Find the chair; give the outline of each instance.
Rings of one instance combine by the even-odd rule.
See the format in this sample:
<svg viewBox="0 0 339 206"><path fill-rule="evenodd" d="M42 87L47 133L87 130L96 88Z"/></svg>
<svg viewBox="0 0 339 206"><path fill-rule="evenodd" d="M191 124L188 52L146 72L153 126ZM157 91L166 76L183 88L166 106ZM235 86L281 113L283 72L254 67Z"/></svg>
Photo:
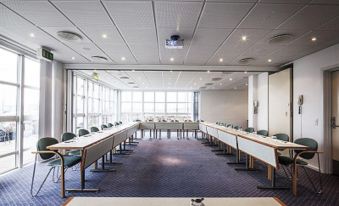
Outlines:
<svg viewBox="0 0 339 206"><path fill-rule="evenodd" d="M237 130L241 129L240 128L239 126L234 126L233 128Z"/></svg>
<svg viewBox="0 0 339 206"><path fill-rule="evenodd" d="M69 132L64 132L66 133L63 133L61 137L61 141L64 141L62 142L70 140L76 137L77 136L73 133Z"/></svg>
<svg viewBox="0 0 339 206"><path fill-rule="evenodd" d="M61 139L64 143L64 141L68 141L73 139L77 136L73 133L69 132L66 132L62 134ZM80 150L72 150L66 153L68 155L73 155L80 156L81 154Z"/></svg>
<svg viewBox="0 0 339 206"><path fill-rule="evenodd" d="M285 141L289 141L289 136L287 134L281 133L277 133L279 134L272 135L274 136L279 140Z"/></svg>
<svg viewBox="0 0 339 206"><path fill-rule="evenodd" d="M102 130L107 129L105 128L109 128L104 124L102 124L101 127Z"/></svg>
<svg viewBox="0 0 339 206"><path fill-rule="evenodd" d="M82 136L86 135L90 133L88 130L84 129L79 129L79 132L78 130L79 137Z"/></svg>
<svg viewBox="0 0 339 206"><path fill-rule="evenodd" d="M114 126L118 126L119 124L119 122L115 122L114 125Z"/></svg>
<svg viewBox="0 0 339 206"><path fill-rule="evenodd" d="M299 167L303 168L307 178L310 182L313 188L316 193L321 194L322 192L322 183L321 178L320 161L319 152L317 151L318 147L318 143L313 139L309 138L302 138L295 140L294 143L302 145L307 146L308 150L296 150L294 151L295 155L292 159L292 157L284 156L278 156L278 163L286 167L295 164L296 166L296 170L298 166ZM305 168L308 164L309 163L303 160L310 160L316 155L317 155L318 167L319 181L319 185L320 189L318 191L312 179L307 172ZM286 172L284 173L288 176Z"/></svg>
<svg viewBox="0 0 339 206"><path fill-rule="evenodd" d="M268 135L268 131L266 130L261 130L257 131L257 134L260 135L267 137Z"/></svg>
<svg viewBox="0 0 339 206"><path fill-rule="evenodd" d="M244 131L249 133L253 133L254 132L254 128L250 127L249 127L244 130Z"/></svg>
<svg viewBox="0 0 339 206"><path fill-rule="evenodd" d="M47 149L48 146L58 143L58 141L54 138L49 137L45 137L38 140L37 145L37 151L32 153L35 153L35 159L31 184L30 193L33 197L37 196L44 184L52 170L53 170L53 175L54 177L54 172L57 167L61 167L62 174L60 175L64 175L65 169L72 167L77 164L81 162L81 157L77 156L66 155L62 155L56 151L52 151ZM42 160L42 164L47 164L50 168L47 174L39 188L36 193L33 192L34 188L34 182L36 170L36 165L38 158L38 154ZM64 183L62 183L62 189L64 192Z"/></svg>
<svg viewBox="0 0 339 206"><path fill-rule="evenodd" d="M119 121L120 126L122 123L122 121Z"/></svg>
<svg viewBox="0 0 339 206"><path fill-rule="evenodd" d="M98 127L91 127L90 130L92 132L99 132L99 131Z"/></svg>
<svg viewBox="0 0 339 206"><path fill-rule="evenodd" d="M112 123L108 123L107 125L109 129L110 128L114 126Z"/></svg>

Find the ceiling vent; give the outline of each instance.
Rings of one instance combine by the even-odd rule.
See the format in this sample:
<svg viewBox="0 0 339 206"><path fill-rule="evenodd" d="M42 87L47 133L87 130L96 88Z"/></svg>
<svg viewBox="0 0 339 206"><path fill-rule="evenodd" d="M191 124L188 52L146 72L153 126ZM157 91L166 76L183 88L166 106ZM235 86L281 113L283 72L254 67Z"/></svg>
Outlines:
<svg viewBox="0 0 339 206"><path fill-rule="evenodd" d="M140 88L137 86L133 86L133 88Z"/></svg>
<svg viewBox="0 0 339 206"><path fill-rule="evenodd" d="M128 84L132 85L136 83L134 82L128 82Z"/></svg>
<svg viewBox="0 0 339 206"><path fill-rule="evenodd" d="M249 57L251 58L244 58L239 60L239 63L242 64L249 64L249 63L254 61L256 59Z"/></svg>
<svg viewBox="0 0 339 206"><path fill-rule="evenodd" d="M129 77L125 76L121 76L120 79L125 80L129 79Z"/></svg>
<svg viewBox="0 0 339 206"><path fill-rule="evenodd" d="M93 56L90 58L94 61L102 62L106 62L109 60L105 57L101 56Z"/></svg>
<svg viewBox="0 0 339 206"><path fill-rule="evenodd" d="M212 78L212 81L218 81L222 80L222 78L216 77L217 78Z"/></svg>
<svg viewBox="0 0 339 206"><path fill-rule="evenodd" d="M57 34L60 38L65 40L68 41L75 42L79 42L84 38L79 34L74 32L68 31L58 31Z"/></svg>
<svg viewBox="0 0 339 206"><path fill-rule="evenodd" d="M206 89L206 87L201 87L198 89Z"/></svg>
<svg viewBox="0 0 339 206"><path fill-rule="evenodd" d="M213 85L213 83L207 83L204 85L208 86Z"/></svg>
<svg viewBox="0 0 339 206"><path fill-rule="evenodd" d="M270 38L269 41L270 44L273 44L286 43L292 40L294 36L291 34L278 34L280 35L276 35Z"/></svg>
<svg viewBox="0 0 339 206"><path fill-rule="evenodd" d="M232 72L224 71L223 70L222 74L228 75L232 74Z"/></svg>

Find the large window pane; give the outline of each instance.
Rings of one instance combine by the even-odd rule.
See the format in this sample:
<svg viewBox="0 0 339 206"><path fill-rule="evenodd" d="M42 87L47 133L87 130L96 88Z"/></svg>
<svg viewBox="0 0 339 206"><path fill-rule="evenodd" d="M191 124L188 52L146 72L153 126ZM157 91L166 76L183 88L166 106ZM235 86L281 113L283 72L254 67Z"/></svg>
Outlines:
<svg viewBox="0 0 339 206"><path fill-rule="evenodd" d="M165 103L155 103L155 113L165 113Z"/></svg>
<svg viewBox="0 0 339 206"><path fill-rule="evenodd" d="M176 103L167 103L167 113L176 113Z"/></svg>
<svg viewBox="0 0 339 206"><path fill-rule="evenodd" d="M26 164L33 161L34 159L34 154L32 154L32 151L36 150L36 143L38 140L39 125L39 121L37 120L31 120L29 121L25 121L24 124L24 147L23 164Z"/></svg>
<svg viewBox="0 0 339 206"><path fill-rule="evenodd" d="M126 102L131 102L132 100L131 94L133 93L126 91L122 92L121 93L121 101Z"/></svg>
<svg viewBox="0 0 339 206"><path fill-rule="evenodd" d="M188 92L178 92L178 102L188 102L188 95L187 97Z"/></svg>
<svg viewBox="0 0 339 206"><path fill-rule="evenodd" d="M155 92L155 101L158 102L165 102L165 92Z"/></svg>
<svg viewBox="0 0 339 206"><path fill-rule="evenodd" d="M16 122L0 122L0 155L4 155L8 154L10 155L6 157L0 158L0 173L2 173L15 168L17 165L16 160L16 156L15 152L17 151L17 126Z"/></svg>
<svg viewBox="0 0 339 206"><path fill-rule="evenodd" d="M122 103L121 107L123 108L121 109L123 113L127 113L132 112L132 107L131 109L132 104L130 103L125 103L127 102L123 103Z"/></svg>
<svg viewBox="0 0 339 206"><path fill-rule="evenodd" d="M189 104L185 103L178 103L178 113L188 113L187 106Z"/></svg>
<svg viewBox="0 0 339 206"><path fill-rule="evenodd" d="M177 93L175 92L167 92L167 102L176 102L177 100Z"/></svg>
<svg viewBox="0 0 339 206"><path fill-rule="evenodd" d="M6 51L6 50L0 48L0 80L2 81L14 83L17 83L17 61L18 55L14 53Z"/></svg>
<svg viewBox="0 0 339 206"><path fill-rule="evenodd" d="M133 102L142 102L142 92L133 92Z"/></svg>
<svg viewBox="0 0 339 206"><path fill-rule="evenodd" d="M147 113L154 113L154 103L144 103L144 112Z"/></svg>
<svg viewBox="0 0 339 206"><path fill-rule="evenodd" d="M40 63L37 61L32 60L27 58L25 58L25 66L24 83L26 86L30 86L34 87L39 88L40 82Z"/></svg>
<svg viewBox="0 0 339 206"><path fill-rule="evenodd" d="M30 116L30 118L32 118L37 119L39 116L39 90L37 89L25 88L24 91L24 110L25 116Z"/></svg>
<svg viewBox="0 0 339 206"><path fill-rule="evenodd" d="M16 86L0 84L0 94L7 94L5 95L0 95L0 116L16 116L17 112L16 113L17 107L17 92L18 88Z"/></svg>
<svg viewBox="0 0 339 206"><path fill-rule="evenodd" d="M142 103L133 103L133 112L136 113L142 113Z"/></svg>
<svg viewBox="0 0 339 206"><path fill-rule="evenodd" d="M144 102L154 102L154 92L144 92Z"/></svg>

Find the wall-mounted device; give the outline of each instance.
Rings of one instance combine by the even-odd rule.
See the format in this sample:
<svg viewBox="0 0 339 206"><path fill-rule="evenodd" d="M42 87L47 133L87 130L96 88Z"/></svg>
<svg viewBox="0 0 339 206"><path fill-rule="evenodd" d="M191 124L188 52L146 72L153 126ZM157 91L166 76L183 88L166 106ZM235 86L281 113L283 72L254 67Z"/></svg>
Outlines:
<svg viewBox="0 0 339 206"><path fill-rule="evenodd" d="M256 114L258 113L258 108L259 104L258 100L254 100L256 101L253 101L253 113Z"/></svg>
<svg viewBox="0 0 339 206"><path fill-rule="evenodd" d="M297 105L298 103L298 114L302 114L302 106L304 102L304 98L303 95L299 95Z"/></svg>
<svg viewBox="0 0 339 206"><path fill-rule="evenodd" d="M38 49L37 52L37 57L40 59L47 61L53 61L54 57L53 52L52 54L51 49L43 47L42 47Z"/></svg>
<svg viewBox="0 0 339 206"><path fill-rule="evenodd" d="M179 35L173 35L169 38L171 39L166 39L165 44L165 48L170 49L182 49L184 46L184 39L181 39Z"/></svg>

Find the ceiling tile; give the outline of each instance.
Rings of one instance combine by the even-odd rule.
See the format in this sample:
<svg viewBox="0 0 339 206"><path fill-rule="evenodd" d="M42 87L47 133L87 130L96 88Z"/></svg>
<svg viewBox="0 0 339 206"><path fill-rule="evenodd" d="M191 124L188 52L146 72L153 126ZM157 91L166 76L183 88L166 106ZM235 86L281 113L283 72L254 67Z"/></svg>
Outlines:
<svg viewBox="0 0 339 206"><path fill-rule="evenodd" d="M235 28L245 16L249 11L254 4L252 3L206 3L206 5L203 11L199 26L199 28Z"/></svg>

